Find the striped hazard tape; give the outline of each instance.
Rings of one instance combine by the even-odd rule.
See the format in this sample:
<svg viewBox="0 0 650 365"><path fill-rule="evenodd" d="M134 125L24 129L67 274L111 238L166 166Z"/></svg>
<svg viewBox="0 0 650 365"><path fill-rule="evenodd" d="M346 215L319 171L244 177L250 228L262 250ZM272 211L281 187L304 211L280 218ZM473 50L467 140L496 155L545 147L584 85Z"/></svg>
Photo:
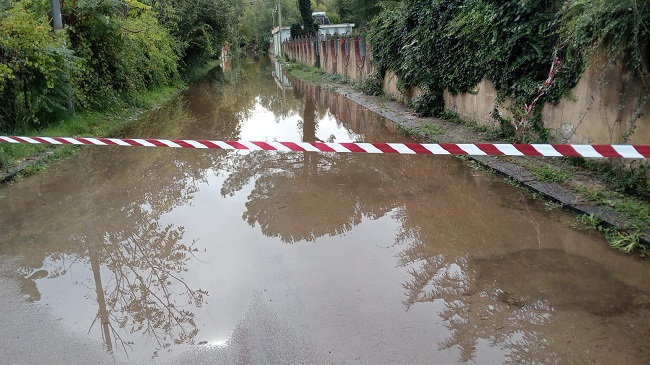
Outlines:
<svg viewBox="0 0 650 365"><path fill-rule="evenodd" d="M644 145L588 145L566 144L492 144L488 143L464 144L381 143L351 143L297 142L224 141L202 140L131 139L101 138L41 137L0 136L0 142L63 145L133 146L183 148L240 150L292 151L338 152L342 153L407 154L462 155L477 155L534 156L602 158L606 157L623 158L635 158L639 159L650 158L650 146Z"/></svg>

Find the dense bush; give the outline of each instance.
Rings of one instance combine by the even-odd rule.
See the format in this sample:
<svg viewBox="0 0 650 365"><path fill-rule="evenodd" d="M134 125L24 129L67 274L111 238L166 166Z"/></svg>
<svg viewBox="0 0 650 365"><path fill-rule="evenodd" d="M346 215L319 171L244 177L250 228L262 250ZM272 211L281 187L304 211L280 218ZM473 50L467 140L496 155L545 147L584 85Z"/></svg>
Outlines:
<svg viewBox="0 0 650 365"><path fill-rule="evenodd" d="M54 34L49 20L50 0L28 0L16 1L0 0L0 104L0 133L16 133L31 127L38 127L56 120L56 113L64 112L74 105L78 108L107 108L133 102L140 91L177 82L179 78L179 69L218 56L237 18L234 13L236 4L241 5L241 0L97 0L61 1L65 29Z"/></svg>
<svg viewBox="0 0 650 365"><path fill-rule="evenodd" d="M175 42L167 30L160 25L150 7L135 1L124 3L113 1L98 2L94 1L78 1L76 7L64 8L69 15L68 22L68 32L72 49L79 58L79 66L72 72L77 90L76 97L83 106L102 107L113 104L124 96L131 97L135 93L153 86L169 84L177 80L178 73L177 68L179 56L176 51Z"/></svg>
<svg viewBox="0 0 650 365"><path fill-rule="evenodd" d="M38 126L47 122L48 118L57 112L65 109L66 102L72 95L67 78L75 60L71 53L65 46L65 37L55 37L51 31L46 14L38 16L31 11L29 2L20 2L11 8L5 7L1 13L0 26L0 106L0 131L15 131L26 125Z"/></svg>

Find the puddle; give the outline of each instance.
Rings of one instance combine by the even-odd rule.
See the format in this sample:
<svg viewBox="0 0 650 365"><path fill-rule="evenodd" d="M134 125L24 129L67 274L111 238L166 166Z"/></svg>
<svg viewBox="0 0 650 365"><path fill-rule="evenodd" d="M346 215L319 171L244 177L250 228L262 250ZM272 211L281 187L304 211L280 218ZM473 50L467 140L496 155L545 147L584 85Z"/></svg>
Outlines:
<svg viewBox="0 0 650 365"><path fill-rule="evenodd" d="M239 152L103 147L89 148L33 177L0 188L0 265L13 268L2 279L17 284L24 304L40 308L75 335L102 343L109 357L128 362L206 361L212 359L243 363L306 361L312 363L528 363L532 364L597 363L643 363L650 355L645 339L650 333L649 264L609 249L602 238L569 228L570 214L546 211L544 205L496 178L473 170L454 157L309 153ZM304 83L272 78L279 68L263 59L232 63L226 72L214 71L206 81L190 88L182 97L158 110L125 132L126 137L283 141L403 141L393 124L337 94Z"/></svg>

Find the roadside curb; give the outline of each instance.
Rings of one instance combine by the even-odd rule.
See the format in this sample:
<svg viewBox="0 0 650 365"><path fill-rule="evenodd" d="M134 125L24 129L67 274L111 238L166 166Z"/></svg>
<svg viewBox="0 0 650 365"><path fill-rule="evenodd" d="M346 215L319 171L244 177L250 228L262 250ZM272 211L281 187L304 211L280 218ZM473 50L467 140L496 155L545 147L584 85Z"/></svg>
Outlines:
<svg viewBox="0 0 650 365"><path fill-rule="evenodd" d="M45 163L49 161L54 151L50 150L41 153L35 157L26 160L9 169L5 172L0 172L0 184L8 183L16 178L20 174L26 171L29 167L37 165L40 163Z"/></svg>
<svg viewBox="0 0 650 365"><path fill-rule="evenodd" d="M562 209L578 215L592 215L600 217L602 227L624 229L629 220L624 215L604 205L588 201L558 183L539 181L531 171L524 167L490 156L466 156L470 159L503 177L513 179L523 187L543 196L547 200L561 204ZM467 129L469 139L461 142L469 143L483 141L477 132L469 127L437 118L429 117L424 118L415 116L411 108L392 100L381 97L370 96L357 91L347 86L336 85L331 91L342 95L348 99L372 111L393 122L398 126L409 129L428 123L443 126L453 125L454 128ZM642 231L639 239L640 243L650 247L650 227ZM436 137L446 142L458 143L460 141L445 141L445 138L450 138L445 134ZM413 132L424 138L428 137L421 133ZM380 99L382 107L378 107Z"/></svg>

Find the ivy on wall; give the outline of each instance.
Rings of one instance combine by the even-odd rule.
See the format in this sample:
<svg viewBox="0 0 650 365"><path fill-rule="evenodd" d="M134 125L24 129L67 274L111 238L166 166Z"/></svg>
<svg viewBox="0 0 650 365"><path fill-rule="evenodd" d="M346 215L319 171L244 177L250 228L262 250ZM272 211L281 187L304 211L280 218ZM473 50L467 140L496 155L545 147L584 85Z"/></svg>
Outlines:
<svg viewBox="0 0 650 365"><path fill-rule="evenodd" d="M461 0L405 0L401 2L384 2L382 12L374 20L368 37L373 47L374 61L381 75L390 68L399 76L401 87L419 86L425 93L421 98L414 100L414 106L422 115L440 115L444 110L443 89L455 93L472 92L483 78L492 81L498 91L494 117L502 122L502 131L510 134L514 133L513 123L500 115L497 107L508 97L515 101L510 110L516 119L538 96L549 75L549 68L558 60L562 66L533 107L530 132L525 136L515 136L521 140L541 140L548 136L541 122L540 113L545 102L557 103L576 84L593 50L604 45L615 60L618 56L627 58L627 65L639 73L643 66L644 48L643 40L650 40L647 26L650 22L650 4L633 0Z"/></svg>

